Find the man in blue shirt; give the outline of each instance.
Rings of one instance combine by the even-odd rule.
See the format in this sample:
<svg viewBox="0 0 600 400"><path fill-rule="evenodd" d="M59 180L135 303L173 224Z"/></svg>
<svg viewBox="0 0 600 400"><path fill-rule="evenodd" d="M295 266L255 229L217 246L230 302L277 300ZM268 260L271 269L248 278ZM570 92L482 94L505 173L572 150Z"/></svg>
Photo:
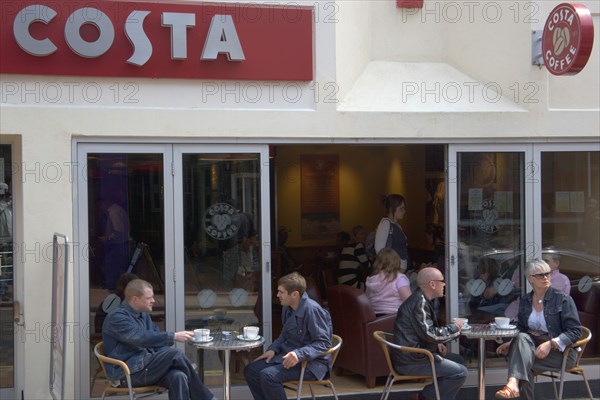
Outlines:
<svg viewBox="0 0 600 400"><path fill-rule="evenodd" d="M151 284L141 279L134 279L125 287L125 299L117 309L108 314L104 321L102 330L104 350L106 356L124 361L130 369L132 386L158 385L168 388L169 400L217 400L204 385L188 359L179 349L171 347L175 341L185 342L193 338L193 332L188 331L172 332L163 332L152 322L150 314L155 300ZM113 383L118 383L125 377L121 368L108 364L106 368L109 380Z"/></svg>
<svg viewBox="0 0 600 400"><path fill-rule="evenodd" d="M306 294L306 281L300 274L294 272L280 278L278 282L278 291L277 296L283 306L282 315L283 326L280 336L269 346L268 350L246 366L244 372L248 385L255 400L268 400L287 399L283 383L292 380L299 380L301 371L301 365L304 360L309 360L305 372L304 379L308 380L323 379L331 373L330 359L318 357L332 346L332 325L329 313Z"/></svg>

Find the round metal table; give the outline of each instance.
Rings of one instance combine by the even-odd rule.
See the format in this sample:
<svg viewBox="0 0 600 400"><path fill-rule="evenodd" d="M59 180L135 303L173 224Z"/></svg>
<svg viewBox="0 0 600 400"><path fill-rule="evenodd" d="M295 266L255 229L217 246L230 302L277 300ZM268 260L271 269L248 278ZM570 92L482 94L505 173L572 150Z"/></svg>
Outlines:
<svg viewBox="0 0 600 400"><path fill-rule="evenodd" d="M209 342L196 342L191 340L186 343L200 350L223 350L224 354L223 371L224 383L223 381L224 400L230 400L231 385L230 384L230 371L229 367L231 351L248 351L254 348L262 346L266 340L261 336L255 340L242 340L233 335L231 339L223 339L222 333L215 333L215 336L213 340Z"/></svg>
<svg viewBox="0 0 600 400"><path fill-rule="evenodd" d="M469 329L461 331L461 335L469 339L479 339L478 381L479 387L479 400L485 400L485 373L486 351L485 340L493 340L505 338L511 338L517 336L519 331L516 327L509 329L497 329L494 325L486 324L473 324Z"/></svg>

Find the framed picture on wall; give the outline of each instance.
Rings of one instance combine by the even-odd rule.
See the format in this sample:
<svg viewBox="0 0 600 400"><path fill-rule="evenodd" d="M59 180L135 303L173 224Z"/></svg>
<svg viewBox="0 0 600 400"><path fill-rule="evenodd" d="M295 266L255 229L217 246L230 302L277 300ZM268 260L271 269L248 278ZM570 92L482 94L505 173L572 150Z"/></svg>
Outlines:
<svg viewBox="0 0 600 400"><path fill-rule="evenodd" d="M301 235L305 238L315 238L328 236L333 238L340 229L339 155L300 155L301 173Z"/></svg>

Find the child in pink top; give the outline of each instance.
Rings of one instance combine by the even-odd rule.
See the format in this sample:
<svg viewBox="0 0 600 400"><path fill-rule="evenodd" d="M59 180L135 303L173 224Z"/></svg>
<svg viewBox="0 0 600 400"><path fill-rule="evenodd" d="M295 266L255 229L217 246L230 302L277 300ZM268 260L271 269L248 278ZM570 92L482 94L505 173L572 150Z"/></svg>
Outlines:
<svg viewBox="0 0 600 400"><path fill-rule="evenodd" d="M400 305L411 295L410 284L408 277L401 272L401 259L397 252L391 248L383 248L377 255L374 265L373 275L366 278L366 294L376 315L396 314Z"/></svg>

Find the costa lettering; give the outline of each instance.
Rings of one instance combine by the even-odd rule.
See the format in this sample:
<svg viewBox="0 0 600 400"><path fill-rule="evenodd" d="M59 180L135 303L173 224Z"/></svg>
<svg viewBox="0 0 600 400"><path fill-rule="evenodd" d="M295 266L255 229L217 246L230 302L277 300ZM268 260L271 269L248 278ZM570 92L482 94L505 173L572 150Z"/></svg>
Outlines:
<svg viewBox="0 0 600 400"><path fill-rule="evenodd" d="M93 58L103 55L113 45L115 34L114 27L109 17L101 11L95 8L86 7L77 10L68 17L64 29L64 36L69 47L74 53L82 57ZM58 49L50 39L36 39L31 36L29 29L31 24L35 22L50 23L57 14L52 8L41 5L32 5L25 8L18 13L13 24L13 33L19 47L29 54L36 56L48 56ZM213 15L201 58L203 60L216 60L219 54L226 54L229 60L241 61L246 60L231 15ZM133 45L133 54L126 62L139 66L144 65L152 55L153 47L143 27L143 23L150 11L136 11L130 13L125 23L125 32L127 37ZM186 29L195 26L195 14L183 13L171 13L163 12L161 26L171 28L171 59L187 59L187 42ZM80 30L85 23L92 25L97 29L99 34L96 40L89 42L82 37Z"/></svg>
<svg viewBox="0 0 600 400"><path fill-rule="evenodd" d="M546 67L553 75L571 75L576 74L584 68L589 58L593 45L593 23L590 11L584 5L563 3L554 8L547 19L543 33L542 42L542 53Z"/></svg>
<svg viewBox="0 0 600 400"><path fill-rule="evenodd" d="M0 49L0 73L59 75L163 77L215 79L293 80L312 80L312 12L311 8L228 3L175 3L104 1L95 3L34 1L17 3L0 0L2 16L1 36L5 38Z"/></svg>

